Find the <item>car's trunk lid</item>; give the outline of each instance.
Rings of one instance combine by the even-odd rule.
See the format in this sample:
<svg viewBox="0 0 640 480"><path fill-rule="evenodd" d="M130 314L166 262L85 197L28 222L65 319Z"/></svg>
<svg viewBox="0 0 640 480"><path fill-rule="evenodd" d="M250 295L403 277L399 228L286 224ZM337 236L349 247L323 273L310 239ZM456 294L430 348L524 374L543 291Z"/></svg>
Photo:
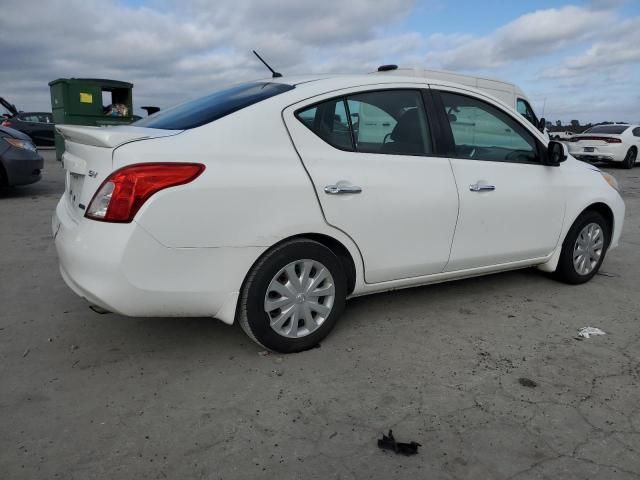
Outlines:
<svg viewBox="0 0 640 480"><path fill-rule="evenodd" d="M78 218L82 217L88 205L99 186L113 172L113 153L118 147L131 142L175 135L181 131L144 128L129 126L103 127L95 127L68 125L57 125L56 129L65 138L65 151L62 157L63 167L66 171L65 195L69 197L74 216Z"/></svg>

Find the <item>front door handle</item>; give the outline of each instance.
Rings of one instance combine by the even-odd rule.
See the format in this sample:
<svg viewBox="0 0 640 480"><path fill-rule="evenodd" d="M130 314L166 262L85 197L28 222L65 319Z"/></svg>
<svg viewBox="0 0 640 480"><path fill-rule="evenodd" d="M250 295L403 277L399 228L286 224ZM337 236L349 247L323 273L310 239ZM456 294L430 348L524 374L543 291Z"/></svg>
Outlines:
<svg viewBox="0 0 640 480"><path fill-rule="evenodd" d="M470 191L474 192L493 191L497 188L493 185L479 184L473 184L469 186L470 190Z"/></svg>
<svg viewBox="0 0 640 480"><path fill-rule="evenodd" d="M326 194L334 195L345 194L358 194L362 192L362 188L358 186L348 185L329 185L325 186L324 190Z"/></svg>

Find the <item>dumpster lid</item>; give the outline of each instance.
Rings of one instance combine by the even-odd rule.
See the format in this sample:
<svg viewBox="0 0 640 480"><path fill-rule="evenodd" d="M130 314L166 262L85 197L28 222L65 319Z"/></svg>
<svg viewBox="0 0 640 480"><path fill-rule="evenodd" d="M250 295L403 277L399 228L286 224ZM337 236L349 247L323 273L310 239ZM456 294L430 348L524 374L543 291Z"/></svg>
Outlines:
<svg viewBox="0 0 640 480"><path fill-rule="evenodd" d="M1 105L6 109L13 115L17 115L18 111L15 106L11 104L7 101L4 98L0 97L0 105Z"/></svg>
<svg viewBox="0 0 640 480"><path fill-rule="evenodd" d="M60 78L49 82L48 86L52 86L58 83L78 83L87 84L87 83L100 85L101 87L116 88L133 88L133 84L129 82L121 81L117 80L94 78Z"/></svg>

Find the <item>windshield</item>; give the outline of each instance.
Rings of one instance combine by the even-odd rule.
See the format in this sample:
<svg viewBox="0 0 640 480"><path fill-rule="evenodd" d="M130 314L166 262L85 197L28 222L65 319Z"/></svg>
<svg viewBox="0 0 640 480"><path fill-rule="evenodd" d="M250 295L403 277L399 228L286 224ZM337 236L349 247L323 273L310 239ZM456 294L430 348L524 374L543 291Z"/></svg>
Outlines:
<svg viewBox="0 0 640 480"><path fill-rule="evenodd" d="M150 116L133 123L132 125L142 127L173 130L184 130L194 128L211 122L266 99L293 89L293 86L279 83L263 83L242 84L201 97L158 112Z"/></svg>
<svg viewBox="0 0 640 480"><path fill-rule="evenodd" d="M611 134L621 134L630 127L627 125L604 125L602 126L596 126L589 129L584 133Z"/></svg>

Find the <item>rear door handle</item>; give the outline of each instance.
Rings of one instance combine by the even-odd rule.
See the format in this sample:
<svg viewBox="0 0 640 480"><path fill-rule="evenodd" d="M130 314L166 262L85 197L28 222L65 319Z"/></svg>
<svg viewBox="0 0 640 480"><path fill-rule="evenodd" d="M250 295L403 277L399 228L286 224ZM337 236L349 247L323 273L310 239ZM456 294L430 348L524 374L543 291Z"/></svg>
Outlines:
<svg viewBox="0 0 640 480"><path fill-rule="evenodd" d="M470 191L474 192L493 191L497 188L493 185L479 184L473 184L469 186L470 190Z"/></svg>
<svg viewBox="0 0 640 480"><path fill-rule="evenodd" d="M334 195L345 194L358 194L362 192L362 188L358 186L348 185L329 185L325 186L324 190L326 194Z"/></svg>

